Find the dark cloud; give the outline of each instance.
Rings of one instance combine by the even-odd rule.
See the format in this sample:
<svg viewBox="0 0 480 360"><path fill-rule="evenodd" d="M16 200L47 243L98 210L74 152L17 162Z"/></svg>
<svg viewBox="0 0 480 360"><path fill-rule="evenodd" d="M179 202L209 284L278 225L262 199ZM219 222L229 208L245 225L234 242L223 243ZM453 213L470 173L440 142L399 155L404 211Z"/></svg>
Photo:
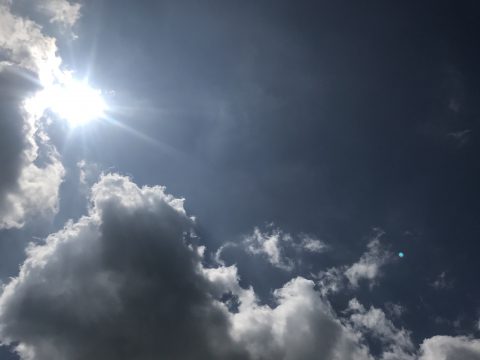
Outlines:
<svg viewBox="0 0 480 360"><path fill-rule="evenodd" d="M185 212L182 200L167 194L161 186L140 188L128 178L115 174L107 174L93 186L89 213L75 223L71 222L58 232L50 235L43 244L31 245L19 275L6 285L0 298L0 342L11 345L23 360L92 359L148 359L161 358L184 359L318 359L320 353L323 360L374 360L368 345L371 337L382 344L378 359L415 359L415 350L408 331L396 327L383 311L372 307L368 310L356 299L351 300L346 311L338 316L313 281L302 277L295 277L273 292L273 303L264 305L252 287L242 287L236 266L205 267L202 263L204 248L197 245L198 239L193 232L194 222ZM425 340L421 348L422 359L430 360L429 354L436 351L449 356L452 346L471 356L478 356L476 341L463 338L445 338L447 342L434 338ZM231 307L226 298L236 298L236 309ZM371 258L372 245L362 259Z"/></svg>
<svg viewBox="0 0 480 360"><path fill-rule="evenodd" d="M184 212L182 200L167 195L161 187L138 187L127 178L112 174L103 176L93 188L90 213L75 223L68 223L63 230L49 236L43 245L31 246L19 275L6 286L0 299L0 334L2 343L14 343L22 359L150 359L159 357L181 359L283 359L316 359L320 351L326 359L370 359L367 348L362 344L360 336L341 323L333 313L328 302L322 299L314 288L314 283L304 278L294 278L275 292L275 303L273 307L262 305L253 290L240 287L236 267L203 268L200 252L189 235L193 224ZM228 292L239 298L239 310L232 313L217 298Z"/></svg>
<svg viewBox="0 0 480 360"><path fill-rule="evenodd" d="M21 76L21 70L17 68L6 66L1 69L0 75L0 161L2 168L0 172L0 197L3 199L9 191L15 190L23 163L23 151L28 142L24 134L24 114L22 108L22 102L29 96L33 95L34 91L38 90L38 86L26 76Z"/></svg>
<svg viewBox="0 0 480 360"><path fill-rule="evenodd" d="M0 228L18 228L24 225L26 217L49 216L56 213L59 187L64 173L63 166L59 161L55 149L46 143L46 137L40 138L41 130L38 123L38 118L28 106L27 102L39 88L34 75L23 69L9 65L4 65L0 70L0 148L0 158L2 169L0 173Z"/></svg>
<svg viewBox="0 0 480 360"><path fill-rule="evenodd" d="M181 201L165 195L161 187L139 189L125 178L111 175L105 177L93 189L93 207L89 215L48 238L45 245L30 247L28 258L22 267L19 277L6 287L2 297L1 330L3 342L18 342L17 350L24 359L150 359L159 357L187 359L242 358L241 351L236 350L228 336L228 319L220 306L215 305L208 291L208 284L199 272L199 259L195 251L187 247L186 238L192 223L183 212Z"/></svg>

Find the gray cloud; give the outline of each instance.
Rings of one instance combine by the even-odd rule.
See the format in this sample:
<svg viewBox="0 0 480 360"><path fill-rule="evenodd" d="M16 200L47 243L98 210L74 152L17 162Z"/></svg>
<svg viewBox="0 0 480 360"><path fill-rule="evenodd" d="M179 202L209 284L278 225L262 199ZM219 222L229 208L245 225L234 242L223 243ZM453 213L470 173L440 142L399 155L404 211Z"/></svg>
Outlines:
<svg viewBox="0 0 480 360"><path fill-rule="evenodd" d="M414 353L415 348L410 336L410 332L402 328L400 329L395 326L392 321L388 319L385 313L381 310L372 306L367 310L358 300L354 298L349 303L347 311L350 315L350 320L354 328L360 333L369 335L378 340L382 343L381 360L387 360L400 359L407 360L415 358Z"/></svg>
<svg viewBox="0 0 480 360"><path fill-rule="evenodd" d="M88 214L77 221L67 223L63 229L50 235L42 244L30 245L18 276L4 286L0 299L0 343L12 345L23 360L98 359L146 359L161 358L184 359L277 359L370 360L417 359L415 348L407 330L395 326L382 310L373 307L367 308L353 298L344 314L336 314L327 298L314 282L303 277L295 277L273 292L273 301L268 304L263 303L252 287L242 287L236 266L205 267L202 261L205 248L198 245L194 231L195 223L183 209L183 200L167 194L162 186L139 187L128 178L115 174L103 175L92 188ZM459 337L434 337L424 341L420 348L419 360L445 359L452 360L478 359L478 340ZM370 336L382 344L380 357L373 356L367 344Z"/></svg>
<svg viewBox="0 0 480 360"><path fill-rule="evenodd" d="M187 359L241 358L241 352L235 348L228 335L228 319L222 306L216 304L208 292L209 285L199 271L199 256L186 243L192 222L184 213L181 200L166 195L161 187L139 188L127 179L116 175L106 175L93 187L92 206L89 214L75 223L69 223L63 230L48 237L44 245L31 246L28 251L28 258L22 266L19 276L7 285L0 300L1 340L5 343L18 342L16 349L23 359L149 359L158 357Z"/></svg>
<svg viewBox="0 0 480 360"><path fill-rule="evenodd" d="M33 100L44 81L51 81L60 71L60 60L56 55L55 40L42 34L40 26L32 21L15 15L11 11L9 2L1 1L0 6L0 51L4 58L0 65L0 135L2 171L0 177L0 229L22 227L28 216L50 216L58 211L58 191L64 175L64 170L56 150L50 143L48 136L44 130L43 111Z"/></svg>
<svg viewBox="0 0 480 360"><path fill-rule="evenodd" d="M48 137L41 129L38 116L31 112L28 108L27 97L32 96L39 86L23 75L24 71L14 66L7 66L0 69L0 138L1 150L0 159L2 166L0 177L0 228L15 228L22 227L27 217L32 216L50 216L56 213L58 209L58 192L64 174L64 170L56 150L49 144Z"/></svg>
<svg viewBox="0 0 480 360"><path fill-rule="evenodd" d="M360 342L360 337L336 317L328 302L320 297L312 281L300 277L293 279L275 292L275 306L262 305L252 288L244 289L239 284L236 267L205 268L201 263L202 249L197 247L190 236L193 224L183 209L183 200L167 195L162 187L138 187L127 178L110 173L93 186L89 214L75 223L70 222L60 231L49 236L43 245L30 245L27 259L22 266L19 276L6 285L0 300L0 338L3 343L14 344L21 358L29 360L84 359L150 359L159 357L181 359L316 359L321 352L325 359L371 359L366 346ZM227 292L239 298L239 311L229 311L227 304L217 300Z"/></svg>

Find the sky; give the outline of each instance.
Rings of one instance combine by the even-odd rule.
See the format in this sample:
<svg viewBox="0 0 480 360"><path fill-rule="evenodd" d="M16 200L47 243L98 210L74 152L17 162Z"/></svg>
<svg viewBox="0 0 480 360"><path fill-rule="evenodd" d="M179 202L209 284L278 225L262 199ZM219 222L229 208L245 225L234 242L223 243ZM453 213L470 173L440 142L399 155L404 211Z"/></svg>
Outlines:
<svg viewBox="0 0 480 360"><path fill-rule="evenodd" d="M480 360L480 241L479 143L480 97L480 4L472 0L431 1L138 0L0 0L0 360L149 360L154 359L311 360Z"/></svg>

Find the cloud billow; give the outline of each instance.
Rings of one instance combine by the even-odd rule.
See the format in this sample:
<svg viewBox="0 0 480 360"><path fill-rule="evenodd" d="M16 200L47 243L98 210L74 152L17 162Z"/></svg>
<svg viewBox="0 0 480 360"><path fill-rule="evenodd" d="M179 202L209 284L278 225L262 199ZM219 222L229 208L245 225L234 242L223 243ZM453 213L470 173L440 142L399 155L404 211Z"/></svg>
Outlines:
<svg viewBox="0 0 480 360"><path fill-rule="evenodd" d="M235 267L204 268L200 252L190 236L193 224L183 209L183 201L166 194L160 186L139 188L126 177L110 173L93 186L90 213L75 223L70 222L60 231L49 236L44 244L31 246L19 275L6 286L0 299L0 339L3 344L16 344L16 350L22 359L35 360L76 359L148 359L159 358L186 359L295 359L300 353L304 359L316 359L319 351L325 354L326 359L370 359L367 349L358 342L358 335L342 325L326 302L319 297L312 281L300 277L293 279L275 292L277 304L274 308L261 304L252 288L242 289ZM239 311L231 312L219 298L229 292L240 299Z"/></svg>
<svg viewBox="0 0 480 360"><path fill-rule="evenodd" d="M369 335L384 344L379 359L416 359L415 351L408 331L396 327L381 310L372 307L368 310L355 299L343 315L336 314L328 300L314 282L303 277L295 277L274 292L274 301L271 305L263 304L252 287L242 288L236 265L207 268L202 263L204 249L196 244L197 239L193 231L195 224L183 209L183 200L167 194L162 186L139 187L128 178L117 174L106 174L92 188L89 213L75 222L68 222L63 229L50 235L43 244L31 245L19 274L4 287L0 300L0 343L13 345L22 360L101 359L244 359L269 360L278 359L371 360L376 358L370 352L366 339ZM419 350L419 360L433 360L432 355L445 350L450 354L453 347L466 354L478 355L476 340L466 338L436 337L425 340ZM237 302L236 310L225 298L225 293ZM450 360L462 359L445 355Z"/></svg>
<svg viewBox="0 0 480 360"><path fill-rule="evenodd" d="M183 211L181 201L165 195L161 187L139 189L125 178L112 175L104 177L94 188L92 197L93 205L89 215L49 237L44 245L31 247L19 276L6 287L2 296L0 317L2 342L18 342L17 352L25 359L150 359L158 355L168 358L196 359L229 358L241 358L241 352L234 347L228 336L228 322L223 309L212 300L205 279L198 270L199 263L198 254L184 243L192 222Z"/></svg>

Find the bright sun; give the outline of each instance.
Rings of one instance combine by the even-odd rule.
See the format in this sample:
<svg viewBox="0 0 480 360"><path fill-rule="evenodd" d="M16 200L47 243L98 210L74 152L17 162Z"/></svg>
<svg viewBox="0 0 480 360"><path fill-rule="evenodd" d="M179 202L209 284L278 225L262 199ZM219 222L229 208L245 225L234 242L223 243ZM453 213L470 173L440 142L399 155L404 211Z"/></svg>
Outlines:
<svg viewBox="0 0 480 360"><path fill-rule="evenodd" d="M63 84L53 85L46 89L44 94L47 107L49 108L60 117L68 121L71 126L77 126L85 124L96 119L102 118L105 114L107 107L100 90L90 87L86 82L82 82L71 79Z"/></svg>

